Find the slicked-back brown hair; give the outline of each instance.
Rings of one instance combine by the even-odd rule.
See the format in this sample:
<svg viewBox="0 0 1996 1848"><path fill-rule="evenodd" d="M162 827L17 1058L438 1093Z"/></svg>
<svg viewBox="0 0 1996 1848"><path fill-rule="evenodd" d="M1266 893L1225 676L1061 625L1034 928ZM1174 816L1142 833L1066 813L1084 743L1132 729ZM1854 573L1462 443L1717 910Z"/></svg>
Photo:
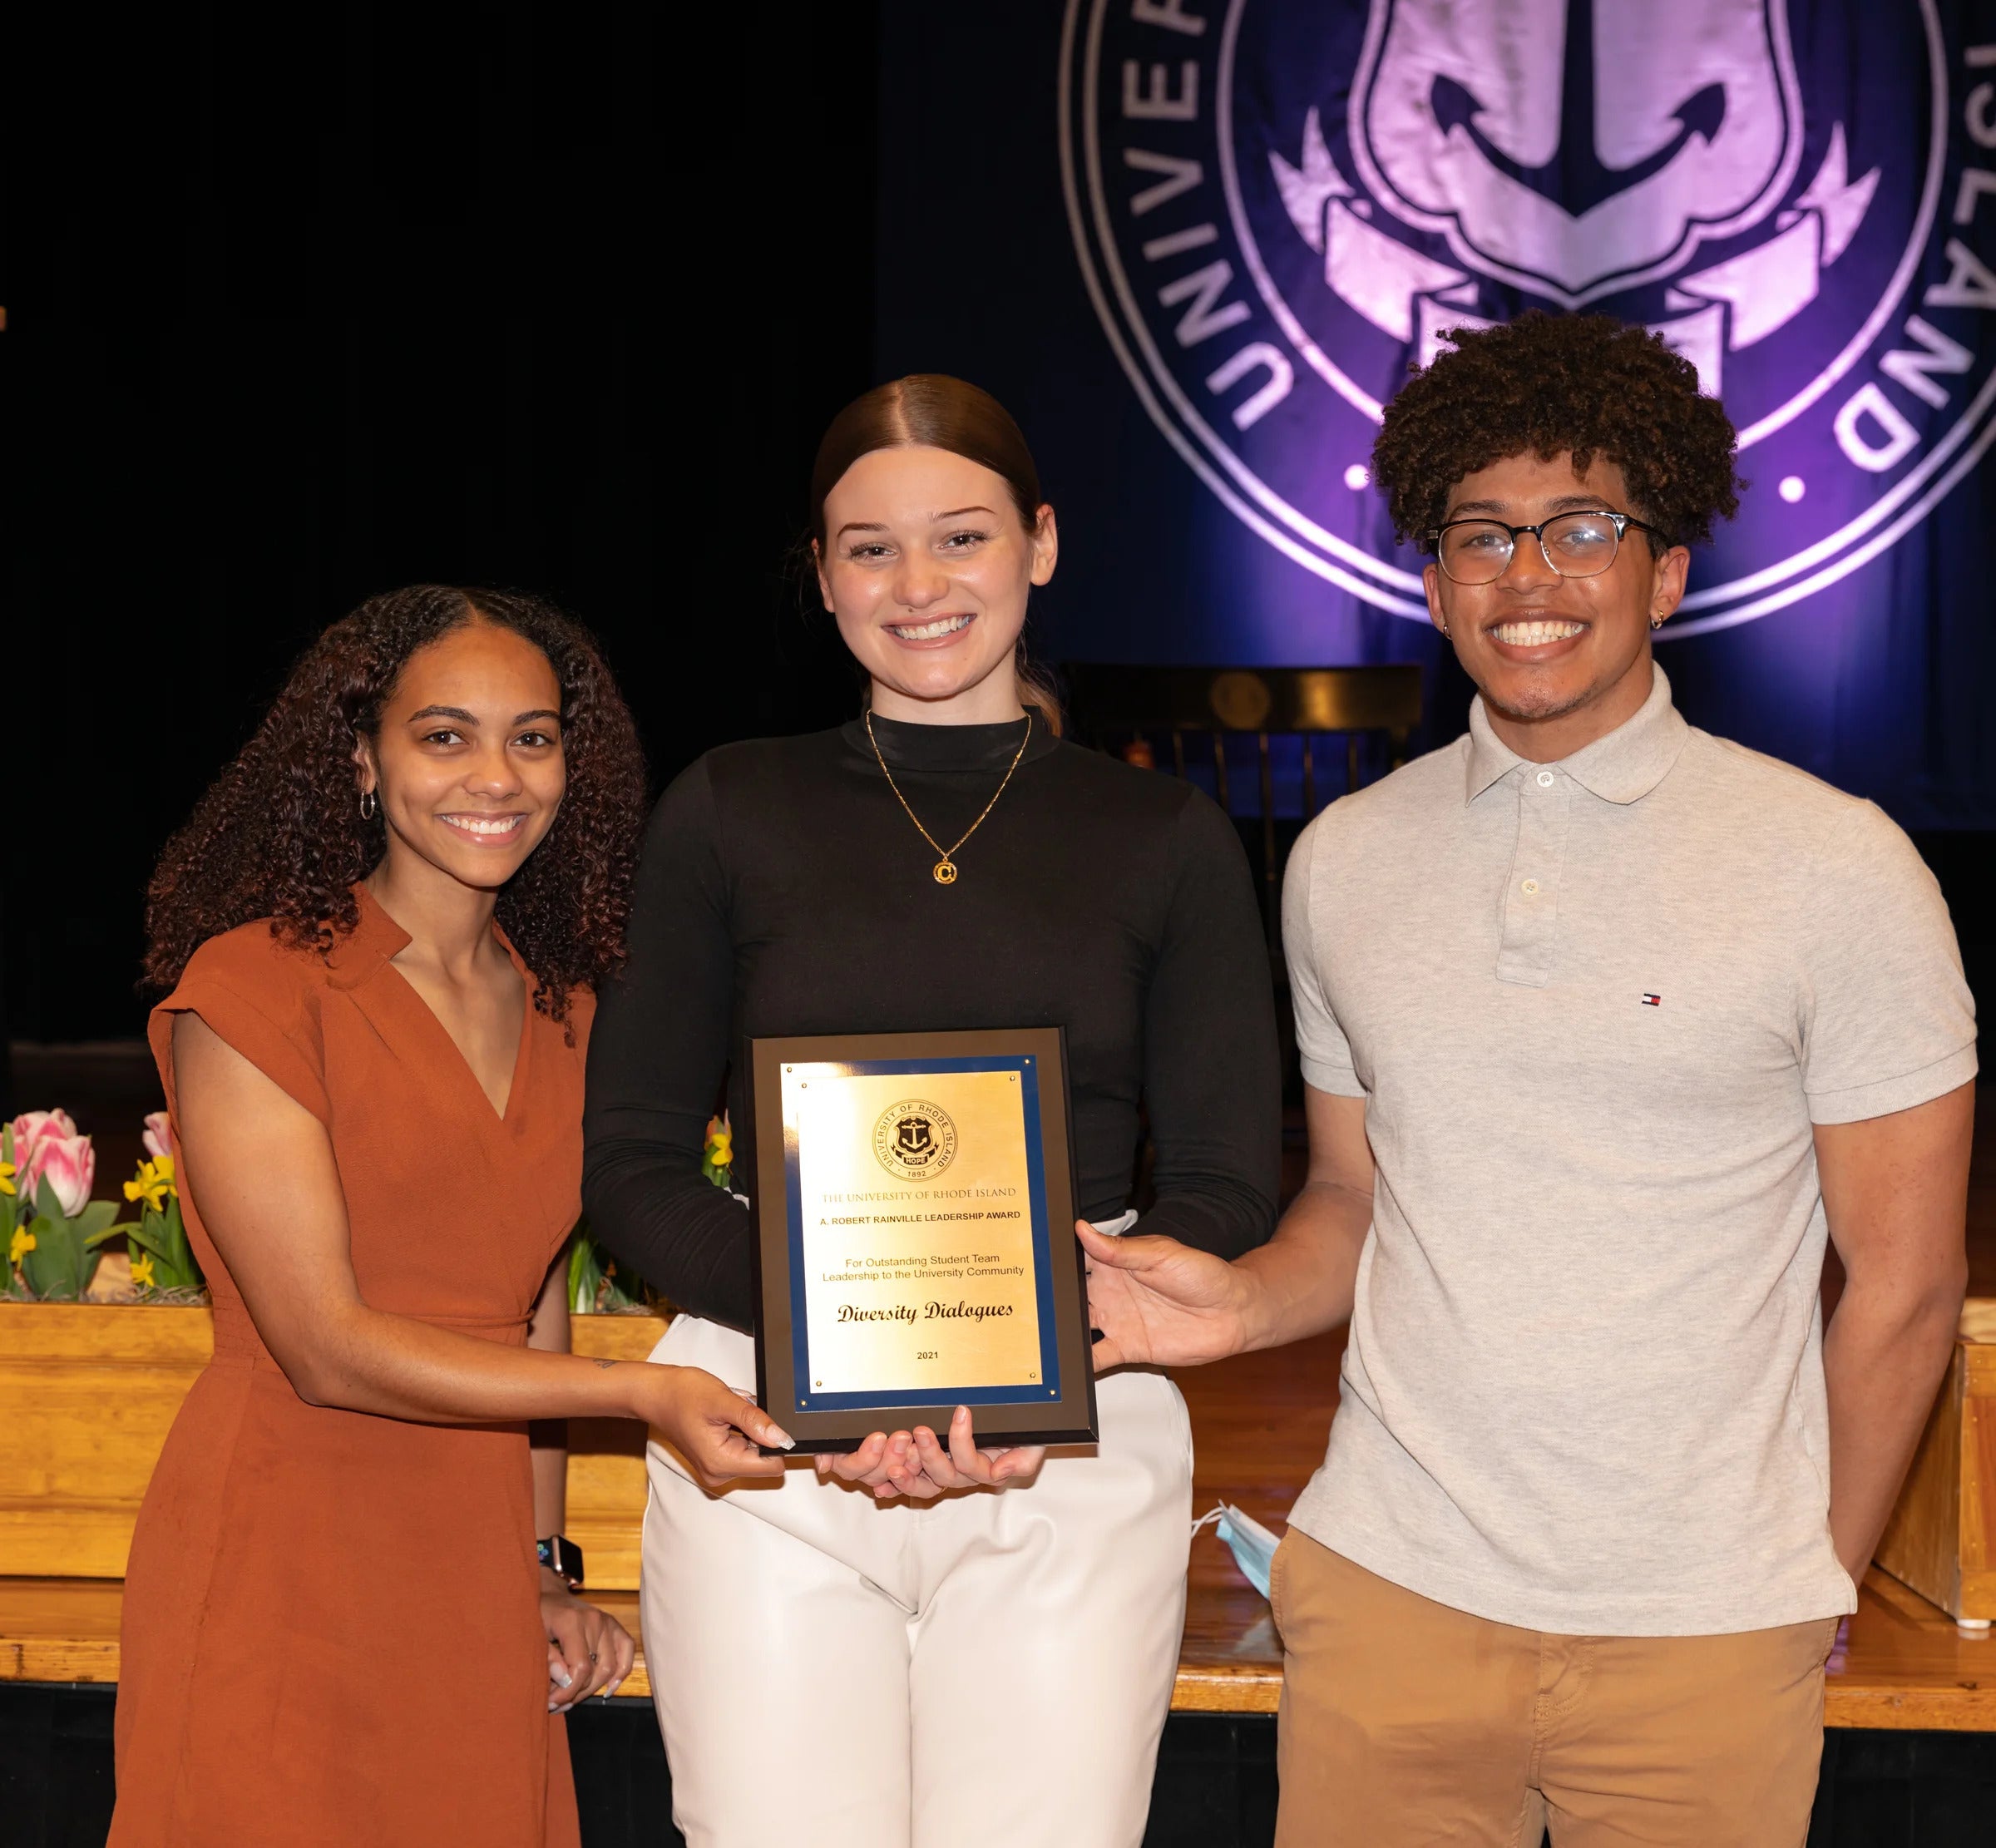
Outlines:
<svg viewBox="0 0 1996 1848"><path fill-rule="evenodd" d="M519 635L547 657L560 685L566 791L552 828L497 896L497 918L537 980L536 1008L562 1022L574 988L596 986L620 966L645 798L644 762L631 717L590 634L553 605L526 593L421 585L375 596L330 626L302 655L256 732L164 848L148 888L144 981L156 991L171 987L201 942L243 924L266 918L279 941L325 954L359 922L353 887L382 858L387 841L381 814L361 815L354 754L357 739L373 736L405 665L416 652L469 623L482 621Z"/></svg>
<svg viewBox="0 0 1996 1848"><path fill-rule="evenodd" d="M857 461L876 450L907 446L932 447L959 455L993 472L1004 482L1013 506L1028 535L1036 534L1043 498L1036 467L1020 427L1000 403L980 388L947 374L912 374L876 388L847 405L832 422L818 447L811 477L809 534L821 559L827 552L824 507L832 489ZM1015 673L1020 704L1036 712L1052 733L1060 735L1065 724L1057 692L1050 679L1030 660L1022 636L1015 652Z"/></svg>
<svg viewBox="0 0 1996 1848"><path fill-rule="evenodd" d="M1426 547L1428 534L1443 522L1452 488L1468 476L1509 457L1531 453L1545 461L1569 451L1576 473L1584 473L1598 455L1620 468L1635 512L1682 545L1708 542L1716 518L1731 518L1738 508L1735 430L1718 400L1702 393L1695 367L1647 329L1601 315L1559 315L1532 310L1508 324L1448 334L1453 343L1411 378L1388 406L1373 452L1374 478L1386 496L1396 536Z"/></svg>

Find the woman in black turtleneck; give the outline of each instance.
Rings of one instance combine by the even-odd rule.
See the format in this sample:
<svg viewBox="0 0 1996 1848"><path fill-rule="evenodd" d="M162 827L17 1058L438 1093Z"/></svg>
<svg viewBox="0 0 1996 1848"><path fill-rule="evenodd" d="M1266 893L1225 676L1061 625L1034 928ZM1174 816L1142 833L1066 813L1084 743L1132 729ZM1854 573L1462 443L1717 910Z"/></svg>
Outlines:
<svg viewBox="0 0 1996 1848"><path fill-rule="evenodd" d="M1143 1111L1154 1143L1155 1201L1142 1227L1231 1258L1267 1237L1277 1203L1278 1096L1271 984L1246 862L1228 821L1192 787L1062 742L1055 704L1025 670L1018 645L1030 588L1052 575L1056 530L1018 427L991 398L958 380L918 375L867 393L834 420L813 475L813 547L827 605L872 681L868 716L832 733L719 749L679 778L653 815L639 877L627 972L601 996L589 1060L584 1200L596 1235L683 1309L655 1357L753 1384L750 1228L741 1206L701 1178L703 1133L724 1077L736 1121L746 1120L745 1075L729 1062L746 1036L1060 1025L1066 1030L1082 1212L1108 1231L1125 1231ZM673 1773L676 1818L694 1848L813 1842L816 1848L1108 1848L1140 1841L1182 1627L1192 1457L1183 1401L1164 1375L1127 1369L1099 1382L1099 1445L1072 1454L972 1450L966 1427L878 1435L850 1458L710 1496L655 1442L644 1554L645 1646ZM933 869L990 803L943 884Z"/></svg>

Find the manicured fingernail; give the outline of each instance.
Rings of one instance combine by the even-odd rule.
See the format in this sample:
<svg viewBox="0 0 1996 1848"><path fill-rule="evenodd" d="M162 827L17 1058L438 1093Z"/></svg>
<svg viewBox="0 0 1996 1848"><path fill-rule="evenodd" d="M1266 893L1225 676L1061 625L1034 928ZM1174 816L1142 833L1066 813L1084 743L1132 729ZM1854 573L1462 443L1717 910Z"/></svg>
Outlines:
<svg viewBox="0 0 1996 1848"><path fill-rule="evenodd" d="M547 1710L550 1714L554 1713L560 1710L558 1702L550 1701Z"/></svg>
<svg viewBox="0 0 1996 1848"><path fill-rule="evenodd" d="M768 1427L768 1435L765 1440L767 1446L788 1450L794 1447L795 1439L773 1425Z"/></svg>
<svg viewBox="0 0 1996 1848"><path fill-rule="evenodd" d="M571 1686L573 1678L567 1673L556 1668L553 1672L553 1678L558 1685L565 1689Z"/></svg>

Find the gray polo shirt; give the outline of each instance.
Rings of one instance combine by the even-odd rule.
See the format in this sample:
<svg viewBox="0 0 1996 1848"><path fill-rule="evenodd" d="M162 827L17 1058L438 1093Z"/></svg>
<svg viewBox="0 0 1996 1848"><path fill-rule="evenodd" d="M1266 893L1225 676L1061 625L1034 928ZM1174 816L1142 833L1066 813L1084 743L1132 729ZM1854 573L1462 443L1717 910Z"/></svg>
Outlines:
<svg viewBox="0 0 1996 1848"><path fill-rule="evenodd" d="M1323 1092L1364 1098L1378 1178L1327 1458L1292 1512L1292 1524L1366 1569L1433 1599L1504 1623L1571 1634L1712 1634L1799 1622L1855 1608L1827 1533L1829 1451L1818 1291L1826 1232L1811 1128L1899 1112L1957 1088L1976 1072L1973 1006L1940 892L1904 833L1874 806L1685 724L1658 670L1648 703L1627 724L1559 763L1527 763L1498 741L1477 701L1469 735L1330 808L1307 828L1289 864L1283 919L1305 1079Z"/></svg>

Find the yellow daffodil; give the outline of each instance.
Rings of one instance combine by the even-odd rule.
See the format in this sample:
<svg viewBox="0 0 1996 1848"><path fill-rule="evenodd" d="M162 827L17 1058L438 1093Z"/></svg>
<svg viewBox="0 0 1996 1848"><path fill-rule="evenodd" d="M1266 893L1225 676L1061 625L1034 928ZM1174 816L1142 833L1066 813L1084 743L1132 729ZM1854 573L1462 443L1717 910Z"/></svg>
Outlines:
<svg viewBox="0 0 1996 1848"><path fill-rule="evenodd" d="M727 1129L714 1130L709 1137L705 1152L707 1159L714 1167L729 1167L732 1162L732 1131Z"/></svg>
<svg viewBox="0 0 1996 1848"><path fill-rule="evenodd" d="M0 1194L14 1195L17 1191L13 1178L17 1171L16 1164L0 1159Z"/></svg>
<svg viewBox="0 0 1996 1848"><path fill-rule="evenodd" d="M131 1263L131 1277L135 1286L142 1289L150 1289L155 1286L155 1278L153 1258L150 1253L141 1253L133 1258Z"/></svg>
<svg viewBox="0 0 1996 1848"><path fill-rule="evenodd" d="M124 1195L129 1202L142 1200L154 1212L163 1212L163 1198L171 1187L170 1158L163 1158L158 1161L141 1162L136 1179L123 1183Z"/></svg>
<svg viewBox="0 0 1996 1848"><path fill-rule="evenodd" d="M37 1241L34 1235L24 1228L17 1227L13 1232L9 1249L9 1265L19 1267L27 1253L37 1248Z"/></svg>

